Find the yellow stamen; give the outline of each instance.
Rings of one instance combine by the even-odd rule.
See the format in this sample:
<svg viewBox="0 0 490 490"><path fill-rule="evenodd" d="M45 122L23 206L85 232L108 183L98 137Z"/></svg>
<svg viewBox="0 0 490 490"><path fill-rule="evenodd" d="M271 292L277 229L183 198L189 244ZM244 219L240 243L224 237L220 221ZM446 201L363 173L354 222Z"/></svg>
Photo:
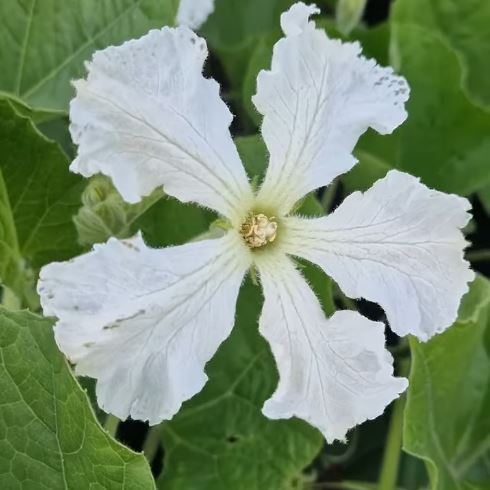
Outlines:
<svg viewBox="0 0 490 490"><path fill-rule="evenodd" d="M240 232L248 246L251 248L258 248L267 245L275 240L278 226L274 216L268 217L262 213L256 214L251 213L241 226Z"/></svg>

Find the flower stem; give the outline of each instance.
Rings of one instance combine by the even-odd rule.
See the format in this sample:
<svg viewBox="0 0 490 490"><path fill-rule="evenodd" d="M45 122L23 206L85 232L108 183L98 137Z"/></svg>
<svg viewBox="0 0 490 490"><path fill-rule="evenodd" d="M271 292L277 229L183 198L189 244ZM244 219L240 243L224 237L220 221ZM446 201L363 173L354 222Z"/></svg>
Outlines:
<svg viewBox="0 0 490 490"><path fill-rule="evenodd" d="M479 262L490 261L490 249L480 249L482 250L477 250L471 251L466 254L466 258L471 262Z"/></svg>
<svg viewBox="0 0 490 490"><path fill-rule="evenodd" d="M118 418L113 415L108 415L105 421L104 426L105 431L112 437L115 438L120 421Z"/></svg>
<svg viewBox="0 0 490 490"><path fill-rule="evenodd" d="M403 393L394 403L388 433L383 459L378 488L380 490L396 490L397 484L402 447L403 423L405 400L405 396ZM400 362L400 376L406 376L409 369L409 359L402 359Z"/></svg>
<svg viewBox="0 0 490 490"><path fill-rule="evenodd" d="M149 463L151 464L158 450L161 440L161 426L157 425L150 428L147 434L146 439L143 446L143 452Z"/></svg>

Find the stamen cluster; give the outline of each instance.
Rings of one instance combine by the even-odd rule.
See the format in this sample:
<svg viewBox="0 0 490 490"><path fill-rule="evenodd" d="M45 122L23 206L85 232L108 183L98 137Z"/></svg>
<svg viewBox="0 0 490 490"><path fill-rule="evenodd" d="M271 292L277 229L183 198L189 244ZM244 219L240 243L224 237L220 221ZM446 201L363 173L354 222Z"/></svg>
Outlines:
<svg viewBox="0 0 490 490"><path fill-rule="evenodd" d="M275 240L278 226L274 216L268 217L262 213L256 214L251 213L241 226L240 232L248 246L251 248L257 248L262 247Z"/></svg>

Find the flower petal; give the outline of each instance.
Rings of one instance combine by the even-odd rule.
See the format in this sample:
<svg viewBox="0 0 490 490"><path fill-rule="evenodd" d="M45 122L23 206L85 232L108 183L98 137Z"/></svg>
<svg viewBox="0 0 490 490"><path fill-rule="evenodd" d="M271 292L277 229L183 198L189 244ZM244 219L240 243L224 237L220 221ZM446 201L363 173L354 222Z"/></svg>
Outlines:
<svg viewBox="0 0 490 490"><path fill-rule="evenodd" d="M258 264L265 300L260 322L260 332L269 342L278 367L280 380L276 391L263 407L263 413L270 418L288 418L295 416L302 418L320 430L329 443L336 439L343 440L348 430L363 421L377 417L392 400L407 387L406 379L393 377L392 357L385 348L384 327L382 323L373 322L352 311L338 311L330 319L326 319L317 299L301 275L286 256L270 261L262 261Z"/></svg>
<svg viewBox="0 0 490 490"><path fill-rule="evenodd" d="M230 218L235 218L240 201L251 200L251 190L244 170L229 131L232 115L219 96L219 85L213 80L203 78L202 70L207 54L206 43L186 27L152 30L142 38L97 52L87 66L89 73L87 79L74 82L77 94L70 104L71 132L74 142L78 144L78 155L70 169L87 177L100 172L111 177L118 190L127 202L136 202L156 188L163 185L167 193L183 201L193 201L216 210Z"/></svg>
<svg viewBox="0 0 490 490"><path fill-rule="evenodd" d="M358 43L345 43L329 39L323 30L315 28L315 24L308 21L309 16L319 11L315 6L298 3L281 16L281 25L286 36L275 45L271 70L260 72L257 81L257 93L252 100L263 117L262 133L270 154L269 168L258 198L267 206L274 206L284 213L290 210L296 201L312 190L328 184L337 176L349 170L357 162L351 153L360 135L370 127L383 134L390 133L406 119L404 104L408 97L409 90L405 79L394 75L392 68L383 68L360 55L361 50Z"/></svg>
<svg viewBox="0 0 490 490"><path fill-rule="evenodd" d="M209 16L214 10L214 6L215 0L180 0L176 20L179 25L185 25L193 29L199 29Z"/></svg>
<svg viewBox="0 0 490 490"><path fill-rule="evenodd" d="M55 329L55 337L59 347L76 366L77 374L97 378L97 402L105 410L124 420L129 416L155 424L172 417L183 402L201 390L207 379L203 367L231 331L234 321L236 297L245 272L250 265L246 254L236 254L236 235L230 234L220 239L203 241L164 249L149 249L139 236L131 240L110 239L105 245L96 245L93 251L70 262L50 264L42 269L38 289L45 314L58 317Z"/></svg>
<svg viewBox="0 0 490 490"><path fill-rule="evenodd" d="M467 199L429 189L413 176L397 171L390 171L385 178L378 181L366 193L354 192L328 217L309 220L293 218L285 220L284 248L288 253L302 257L317 264L340 285L345 294L353 298L362 297L380 304L384 309L392 329L400 335L411 333L423 341L450 326L456 319L460 300L468 289L467 283L475 277L462 255L466 243L460 230L468 223L470 204Z"/></svg>

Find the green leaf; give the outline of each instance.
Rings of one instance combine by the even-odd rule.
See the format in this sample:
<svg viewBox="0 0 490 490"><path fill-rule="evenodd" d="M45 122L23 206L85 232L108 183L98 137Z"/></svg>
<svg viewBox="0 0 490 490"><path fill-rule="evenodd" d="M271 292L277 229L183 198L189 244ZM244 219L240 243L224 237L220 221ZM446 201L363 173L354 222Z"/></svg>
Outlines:
<svg viewBox="0 0 490 490"><path fill-rule="evenodd" d="M0 307L0 388L2 395L0 410L0 487L7 489L118 489L124 488L145 490L154 488L152 476L144 457L125 448L108 436L96 421L86 395L80 388L54 342L51 321L27 312L12 313Z"/></svg>
<svg viewBox="0 0 490 490"><path fill-rule="evenodd" d="M431 481L431 490L445 490L488 489L490 485L490 473L488 463L490 459L490 376L490 282L482 277L478 277L463 300L458 321L450 328L427 343L421 343L412 338L410 342L413 358L405 417L404 434L404 450L425 460Z"/></svg>
<svg viewBox="0 0 490 490"><path fill-rule="evenodd" d="M76 231L72 221L72 216L80 205L80 196L84 180L68 171L68 162L58 145L46 139L34 126L30 119L19 114L8 100L0 98L0 246L2 250L0 257L0 278L20 295L24 278L19 279L29 268L34 270L51 261L67 259L77 254L79 250Z"/></svg>
<svg viewBox="0 0 490 490"><path fill-rule="evenodd" d="M109 1L91 0L65 0L61 2L57 0L3 0L0 4L0 58L2 62L2 73L0 89L16 95L36 107L66 110L68 101L73 95L73 90L69 81L84 74L83 62L90 59L93 52L106 46L119 44L127 39L139 37L150 29L174 22L178 0L113 0Z"/></svg>
<svg viewBox="0 0 490 490"><path fill-rule="evenodd" d="M363 26L360 26L352 32L349 40L358 40L362 47L363 54L367 57L376 59L376 60L380 65L385 66L389 65L389 53L390 31L390 27L388 22L385 22L372 27L367 28Z"/></svg>
<svg viewBox="0 0 490 490"><path fill-rule="evenodd" d="M391 136L381 136L369 131L360 141L355 152L361 163L342 178L348 190L367 189L376 179L382 177L390 168L398 168L420 177L428 186L447 192L453 192L466 195L478 190L490 182L490 175L487 169L490 156L490 115L472 103L461 85L463 71L455 53L440 36L405 20L399 12L399 5L404 2L397 1L391 19L392 36L391 43L391 63L408 79L411 89L411 95L407 104L408 118ZM381 29L376 35L360 30L354 31L354 36L367 42L369 54L374 54L383 64L386 30Z"/></svg>
<svg viewBox="0 0 490 490"><path fill-rule="evenodd" d="M280 32L280 15L293 4L295 0L272 0L265 2L261 0L216 0L214 12L202 28L202 33L213 48L222 51L237 51L249 46L255 42L258 37L273 31Z"/></svg>
<svg viewBox="0 0 490 490"><path fill-rule="evenodd" d="M394 63L408 79L412 92L410 100L407 106L409 117L400 130L400 145L399 160L395 165L413 174L421 177L426 184L439 190L467 195L489 182L488 162L490 158L490 114L472 104L462 89L460 84L461 70L457 57L438 37L427 30L395 22L392 28L394 38L393 43Z"/></svg>
<svg viewBox="0 0 490 490"><path fill-rule="evenodd" d="M36 124L46 123L58 119L66 117L66 112L46 109L35 109L31 107L14 95L0 91L0 100L8 100L18 113L31 119Z"/></svg>
<svg viewBox="0 0 490 490"><path fill-rule="evenodd" d="M470 97L477 103L490 109L490 71L487 66L490 58L490 2L483 0L397 0L393 9L394 17L396 22L417 25L437 34L445 43L453 48L457 53L463 68L461 75L461 80Z"/></svg>
<svg viewBox="0 0 490 490"><path fill-rule="evenodd" d="M380 157L362 149L357 149L354 155L358 158L359 162L355 167L342 178L345 188L348 193L359 190L364 191L368 189L378 179L383 178L392 167Z"/></svg>
<svg viewBox="0 0 490 490"><path fill-rule="evenodd" d="M0 171L0 268L0 279L12 289L18 293L22 291L24 279L23 263L19 248L17 237L7 190L4 180Z"/></svg>
<svg viewBox="0 0 490 490"><path fill-rule="evenodd" d="M270 396L277 383L276 369L268 346L258 332L257 321L262 304L260 289L247 280L240 293L237 309L238 315L233 333L206 368L209 380L202 392L184 405L173 420L164 424L163 440L165 451L164 472L158 483L159 488L166 490L249 490L253 488L264 490L275 490L286 488L312 460L322 445L322 436L305 423L297 419L277 421L268 420L260 412L264 400Z"/></svg>

